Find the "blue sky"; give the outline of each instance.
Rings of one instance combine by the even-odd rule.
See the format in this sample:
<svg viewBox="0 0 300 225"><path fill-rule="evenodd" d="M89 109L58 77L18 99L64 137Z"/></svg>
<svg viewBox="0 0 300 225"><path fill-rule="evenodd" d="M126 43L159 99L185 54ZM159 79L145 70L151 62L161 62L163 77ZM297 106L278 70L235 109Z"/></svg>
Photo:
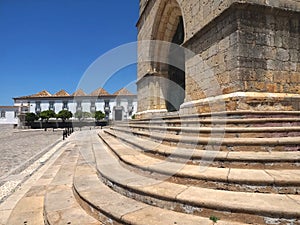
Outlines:
<svg viewBox="0 0 300 225"><path fill-rule="evenodd" d="M79 82L87 69L98 57L119 46L137 40L137 30L135 26L138 19L138 0L33 0L0 0L0 75L1 79L0 86L0 105L13 105L12 98L36 93L44 89L54 93L62 89L72 93L78 86ZM136 79L136 65L125 67L115 74L103 88L112 93ZM105 76L99 71L99 76ZM131 85L130 89L135 90Z"/></svg>

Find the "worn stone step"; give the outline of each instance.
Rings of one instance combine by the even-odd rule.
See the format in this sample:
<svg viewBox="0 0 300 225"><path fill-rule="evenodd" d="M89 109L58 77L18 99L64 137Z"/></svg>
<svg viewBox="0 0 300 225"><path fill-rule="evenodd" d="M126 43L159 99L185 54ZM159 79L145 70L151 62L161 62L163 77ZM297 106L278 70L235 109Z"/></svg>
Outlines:
<svg viewBox="0 0 300 225"><path fill-rule="evenodd" d="M74 191L76 194L78 200L82 206L86 210L98 220L105 224L134 224L138 225L159 224L171 224L169 225L178 224L201 224L206 225L213 224L213 222L207 218L177 212L152 206L122 195L114 191L98 179L96 169L89 164L83 162L77 165L76 172L74 179ZM220 220L217 224L230 224L237 225L242 223L231 222Z"/></svg>
<svg viewBox="0 0 300 225"><path fill-rule="evenodd" d="M153 173L176 177L180 178L181 183L190 183L185 179L191 179L194 183L197 182L202 186L204 185L213 188L230 189L234 186L235 190L242 191L257 192L290 193L294 194L300 192L300 169L289 170L255 169L225 168L210 167L210 165L187 165L183 160L181 163L177 162L170 162L166 159L162 160L157 158L150 157L144 154L143 153L123 144L117 139L107 135L101 132L100 137L118 157L122 162L132 167ZM251 188L248 186L255 186Z"/></svg>
<svg viewBox="0 0 300 225"><path fill-rule="evenodd" d="M252 219L244 221L250 221L259 220L261 224L266 217L296 219L299 223L300 213L300 203L298 195L271 194L236 192L203 188L167 182L163 180L158 180L139 175L122 167L120 163L104 146L100 145L95 152L98 171L104 182L109 185L115 190L128 196L148 203L167 208L171 208L180 211L189 208L191 213L201 213L205 209L218 211L219 213L224 212L233 214L235 219L239 218L239 214L248 215Z"/></svg>
<svg viewBox="0 0 300 225"><path fill-rule="evenodd" d="M142 137L172 146L183 146L195 149L206 149L228 151L300 151L300 137L288 137L266 138L224 138L222 134L215 134L211 137L198 137L178 135L170 134L166 134L162 135L161 133L153 131L152 132L140 131L133 131L129 129L120 127L113 127L112 129L122 132L126 133L130 133L137 136Z"/></svg>
<svg viewBox="0 0 300 225"><path fill-rule="evenodd" d="M161 126L154 125L148 124L149 125L129 124L124 124L126 123L118 125L118 127L128 128L131 131L143 131L150 132L154 131L159 132L163 135L167 134L184 135L191 135L197 137L212 137L216 134L224 136L224 138L257 138L280 137L295 137L300 136L300 126L294 127L289 126L287 127L225 127L227 126L221 127L204 127L196 126L192 127L166 126L161 125Z"/></svg>
<svg viewBox="0 0 300 225"><path fill-rule="evenodd" d="M270 127L293 126L300 126L300 117L290 117L286 118L286 117L282 118L278 117L252 118L217 118L219 117L213 118L207 118L203 119L199 118L179 118L170 120L166 119L162 119L138 120L129 121L129 124L134 125L147 125L152 124L150 125L167 126L192 127L199 127L199 126L203 127L219 126L229 126L229 127L233 126L238 127L238 126L245 127L245 126L250 127ZM122 123L125 124L127 123Z"/></svg>
<svg viewBox="0 0 300 225"><path fill-rule="evenodd" d="M292 151L282 152L278 151L262 152L240 151L241 152L227 151L195 150L182 147L174 147L158 143L154 141L138 137L122 132L117 132L116 130L106 129L104 132L123 141L128 144L146 153L156 157L158 155L164 158L168 156L168 160L179 161L185 160L187 162L194 163L205 162L209 160L209 156L214 156L214 160L211 165L214 166L226 166L230 168L266 168L277 168L286 169L299 168L300 158L300 151Z"/></svg>
<svg viewBox="0 0 300 225"><path fill-rule="evenodd" d="M27 224L30 225L39 225L44 224L43 212L44 202L44 196L47 190L48 185L54 178L64 162L70 154L68 150L74 146L68 142L66 145L60 145L57 150L52 156L46 164L39 169L33 176L39 178L31 182L31 178L24 184L25 186L21 188L27 189L17 203L14 202L14 198L17 198L19 194L18 193L21 189L14 194L3 203L3 208L6 205L14 205L9 217L5 223L5 225Z"/></svg>
<svg viewBox="0 0 300 225"><path fill-rule="evenodd" d="M237 111L225 111L215 112L196 114L198 113L188 114L180 114L179 112L174 115L157 116L153 116L146 118L140 119L136 119L133 121L140 121L159 120L174 120L181 119L202 118L212 118L210 117L219 118L267 118L265 117L272 118L292 118L299 117L300 115L300 111L262 111L244 110L241 110Z"/></svg>
<svg viewBox="0 0 300 225"><path fill-rule="evenodd" d="M61 225L65 224L82 225L82 224L89 225L100 225L101 223L86 213L81 207L74 196L72 188L75 168L79 155L78 149L74 148L70 154L66 163L62 166L53 180L49 186L45 195L44 212L45 225Z"/></svg>

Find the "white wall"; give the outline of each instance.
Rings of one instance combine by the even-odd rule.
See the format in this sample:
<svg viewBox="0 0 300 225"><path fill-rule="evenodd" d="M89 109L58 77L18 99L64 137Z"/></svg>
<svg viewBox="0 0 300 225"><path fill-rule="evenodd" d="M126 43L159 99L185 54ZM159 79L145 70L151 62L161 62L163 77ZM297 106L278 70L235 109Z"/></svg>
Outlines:
<svg viewBox="0 0 300 225"><path fill-rule="evenodd" d="M96 107L97 112L98 111L102 111L104 114L104 104L105 106L104 101L98 101L95 103Z"/></svg>
<svg viewBox="0 0 300 225"><path fill-rule="evenodd" d="M63 106L63 102L61 101L56 101L54 104L55 109L55 113L57 113L61 111Z"/></svg>
<svg viewBox="0 0 300 225"><path fill-rule="evenodd" d="M85 112L90 112L90 109L91 105L90 101L82 101L81 107L82 105L82 111Z"/></svg>
<svg viewBox="0 0 300 225"><path fill-rule="evenodd" d="M18 119L19 118L15 117L15 111L13 110L7 110L3 109L5 112L5 118L1 118L1 114L0 117L0 124L16 124L18 123ZM2 111L0 108L0 112Z"/></svg>

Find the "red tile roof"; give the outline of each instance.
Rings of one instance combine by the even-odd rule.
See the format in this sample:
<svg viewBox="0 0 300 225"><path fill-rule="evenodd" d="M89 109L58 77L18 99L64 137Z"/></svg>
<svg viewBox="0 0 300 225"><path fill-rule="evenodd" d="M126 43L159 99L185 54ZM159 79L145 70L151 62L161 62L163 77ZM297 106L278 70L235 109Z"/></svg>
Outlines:
<svg viewBox="0 0 300 225"><path fill-rule="evenodd" d="M72 95L73 96L86 96L87 94L81 89L79 89L75 91Z"/></svg>
<svg viewBox="0 0 300 225"><path fill-rule="evenodd" d="M64 90L60 90L60 91L53 95L53 96L58 97L64 97L69 96L71 95Z"/></svg>
<svg viewBox="0 0 300 225"><path fill-rule="evenodd" d="M32 95L29 96L31 97L48 97L52 96L48 91L44 90L36 94Z"/></svg>
<svg viewBox="0 0 300 225"><path fill-rule="evenodd" d="M92 96L109 96L110 95L106 90L102 88L99 88L97 89L90 94Z"/></svg>
<svg viewBox="0 0 300 225"><path fill-rule="evenodd" d="M1 109L5 108L6 109L17 109L20 107L18 106L0 106Z"/></svg>
<svg viewBox="0 0 300 225"><path fill-rule="evenodd" d="M31 95L13 98L16 99L22 99L41 98L50 98L69 97L73 97L90 96L94 97L101 96L114 96L118 95L129 96L136 96L125 88L123 88L119 90L112 95L108 93L105 89L101 88L98 88L90 94L88 95L81 89L79 89L76 91L71 95L67 92L65 90L61 90L56 93L53 95L51 95L48 91L44 90L38 93Z"/></svg>
<svg viewBox="0 0 300 225"><path fill-rule="evenodd" d="M125 95L129 96L130 95L135 95L129 91L125 88L123 88L119 90L112 95Z"/></svg>

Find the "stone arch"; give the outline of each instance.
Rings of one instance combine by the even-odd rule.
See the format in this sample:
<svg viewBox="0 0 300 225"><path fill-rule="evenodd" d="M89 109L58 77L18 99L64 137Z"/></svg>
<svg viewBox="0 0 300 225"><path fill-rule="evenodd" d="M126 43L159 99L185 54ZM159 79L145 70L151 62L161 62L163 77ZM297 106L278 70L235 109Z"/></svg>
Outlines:
<svg viewBox="0 0 300 225"><path fill-rule="evenodd" d="M165 78L172 82L167 82L167 84L155 84L156 86L160 86L157 90L156 96L158 95L162 96L161 99L166 99L163 104L165 109L169 111L178 111L185 98L185 72L169 64L174 63L174 59L172 60L170 56L172 51L169 45L161 44L156 43L150 51L151 58L153 59L151 66L157 75ZM180 6L176 0L165 0L161 1L157 11L156 18L153 25L152 35L152 39L167 42L174 43L179 45L183 44L185 37L184 20ZM180 67L185 68L184 51L179 52L177 49L178 57L182 62ZM169 63L161 63L162 60ZM178 62L177 58L175 62ZM160 105L162 105L160 100Z"/></svg>
<svg viewBox="0 0 300 225"><path fill-rule="evenodd" d="M179 22L180 24L181 17L184 22L184 18L180 6L176 0L162 0L159 5L153 25L152 33L151 38L153 40L157 40L169 42L172 42L173 37L176 32ZM162 72L167 70L166 66L156 61L160 61L154 59L163 59L168 57L168 49L163 48L159 45L155 45L151 50L150 55L154 62L151 64L152 68L158 71Z"/></svg>

